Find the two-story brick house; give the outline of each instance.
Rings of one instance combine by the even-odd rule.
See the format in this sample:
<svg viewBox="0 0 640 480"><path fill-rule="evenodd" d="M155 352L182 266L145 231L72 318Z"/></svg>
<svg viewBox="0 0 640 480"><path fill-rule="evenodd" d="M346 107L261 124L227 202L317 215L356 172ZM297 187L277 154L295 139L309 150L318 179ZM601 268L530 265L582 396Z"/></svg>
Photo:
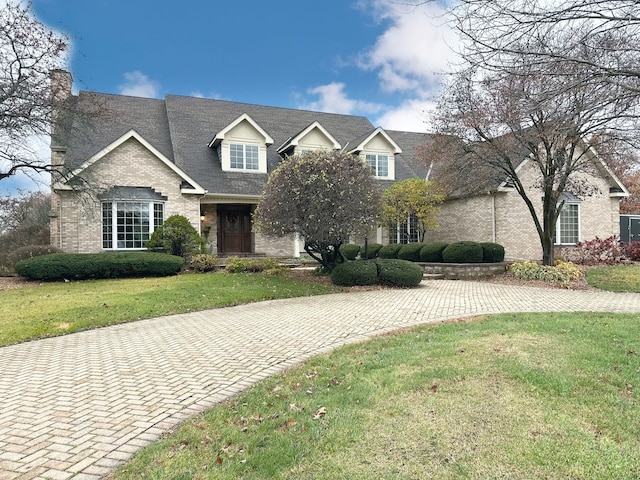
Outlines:
<svg viewBox="0 0 640 480"><path fill-rule="evenodd" d="M90 252L144 249L145 242L164 219L173 214L183 215L204 235L212 252L223 254L252 253L289 257L300 253L299 239L266 237L252 231L251 213L258 203L269 174L288 156L308 149L335 149L361 156L383 188L400 179L427 176L428 167L416 152L432 138L425 134L383 130L361 116L343 115L190 97L167 95L163 100L86 92L72 96L70 75L58 70L52 77L58 85L66 85L66 96L75 103L75 111L98 110L98 114L66 118L53 128L51 148L52 163L66 173L62 176L54 175L52 187L51 242L66 252ZM510 257L537 258L537 236L530 234L532 223L520 198L503 188L491 194L452 199L443 206L440 216L440 227L428 233L428 239L495 241L504 245ZM606 195L579 205L580 239L617 234L616 225L618 199ZM411 235L397 235L397 229L379 228L369 239L381 243L410 240ZM592 181L602 183L607 193L614 188L626 191L615 176L603 167L602 175Z"/></svg>

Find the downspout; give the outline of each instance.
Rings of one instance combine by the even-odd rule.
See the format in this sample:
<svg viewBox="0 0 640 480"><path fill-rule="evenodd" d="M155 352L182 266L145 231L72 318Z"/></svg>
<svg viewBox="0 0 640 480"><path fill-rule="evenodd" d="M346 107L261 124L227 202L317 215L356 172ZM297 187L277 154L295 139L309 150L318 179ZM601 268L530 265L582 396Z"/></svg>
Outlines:
<svg viewBox="0 0 640 480"><path fill-rule="evenodd" d="M496 196L495 192L493 193L489 192L492 198L492 241L493 243L497 243L497 234L496 217L497 219L496 210Z"/></svg>
<svg viewBox="0 0 640 480"><path fill-rule="evenodd" d="M430 176L432 172L433 163L433 159L430 163L427 174L426 173L425 181L429 181Z"/></svg>

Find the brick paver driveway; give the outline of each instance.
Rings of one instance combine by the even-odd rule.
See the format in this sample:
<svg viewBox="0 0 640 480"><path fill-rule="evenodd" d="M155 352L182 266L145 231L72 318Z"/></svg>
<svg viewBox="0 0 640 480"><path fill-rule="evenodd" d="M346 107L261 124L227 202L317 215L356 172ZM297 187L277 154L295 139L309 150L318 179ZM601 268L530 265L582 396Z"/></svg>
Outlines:
<svg viewBox="0 0 640 480"><path fill-rule="evenodd" d="M253 383L314 355L344 344L403 327L482 313L547 311L591 311L640 312L640 295L517 287L478 282L450 281L427 281L420 288L408 290L382 290L263 302L241 306L159 318L0 348L0 480L41 478L54 479L99 479L132 456L135 451L155 440L164 432L190 416L240 391Z"/></svg>

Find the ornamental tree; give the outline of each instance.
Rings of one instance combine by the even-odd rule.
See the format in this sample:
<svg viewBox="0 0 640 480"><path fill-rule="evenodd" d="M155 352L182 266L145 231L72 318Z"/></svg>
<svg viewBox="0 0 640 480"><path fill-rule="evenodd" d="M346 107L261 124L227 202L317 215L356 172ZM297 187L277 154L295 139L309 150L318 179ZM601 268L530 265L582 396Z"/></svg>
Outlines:
<svg viewBox="0 0 640 480"><path fill-rule="evenodd" d="M409 224L408 217L413 214L416 218L420 242L424 241L425 233L428 228L437 226L436 216L439 210L438 205L445 200L444 189L434 182L419 178L411 178L396 183L387 189L382 195L382 215L385 222L390 225L396 225Z"/></svg>
<svg viewBox="0 0 640 480"><path fill-rule="evenodd" d="M339 251L340 245L348 241L350 236L366 235L376 225L380 206L380 193L377 184L360 157L335 151L315 151L289 157L271 174L259 205L254 213L254 227L256 231L280 237L298 233L304 238L304 250L331 272L337 264L345 261Z"/></svg>

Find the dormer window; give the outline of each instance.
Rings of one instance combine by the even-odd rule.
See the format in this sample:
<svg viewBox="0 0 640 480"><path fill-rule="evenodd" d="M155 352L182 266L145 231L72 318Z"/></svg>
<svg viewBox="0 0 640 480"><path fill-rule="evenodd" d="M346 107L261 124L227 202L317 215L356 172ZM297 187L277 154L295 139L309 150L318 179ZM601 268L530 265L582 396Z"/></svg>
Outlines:
<svg viewBox="0 0 640 480"><path fill-rule="evenodd" d="M349 152L360 156L375 177L384 180L395 180L395 155L403 153L401 149L397 144L382 128L379 127L352 143L356 144Z"/></svg>
<svg viewBox="0 0 640 480"><path fill-rule="evenodd" d="M389 156L381 154L365 154L365 158L368 166L372 174L377 177L389 177Z"/></svg>
<svg viewBox="0 0 640 480"><path fill-rule="evenodd" d="M231 143L230 146L230 169L249 170L259 170L259 150L258 145L242 144Z"/></svg>
<svg viewBox="0 0 640 480"><path fill-rule="evenodd" d="M315 121L304 129L290 138L282 145L277 149L277 153L286 156L296 154L300 154L307 151L330 150L338 150L342 148L341 145L319 122Z"/></svg>
<svg viewBox="0 0 640 480"><path fill-rule="evenodd" d="M243 114L215 135L214 139L210 142L209 147L216 148L221 165L223 171L240 171L258 173L267 173L267 147L273 143L273 139L247 114Z"/></svg>

